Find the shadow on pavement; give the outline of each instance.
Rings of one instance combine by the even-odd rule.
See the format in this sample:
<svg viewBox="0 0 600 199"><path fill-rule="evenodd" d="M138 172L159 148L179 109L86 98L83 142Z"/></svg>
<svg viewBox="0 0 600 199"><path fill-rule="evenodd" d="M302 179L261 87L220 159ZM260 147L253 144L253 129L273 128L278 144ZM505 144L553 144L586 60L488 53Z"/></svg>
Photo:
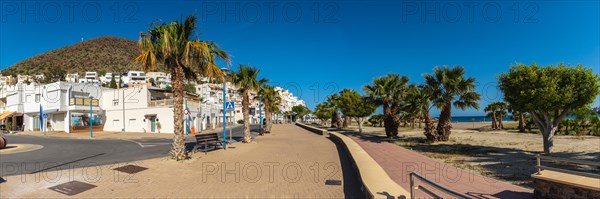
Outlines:
<svg viewBox="0 0 600 199"><path fill-rule="evenodd" d="M341 166L343 179L343 186L345 198L364 198L364 194L360 191L361 185L357 175L355 174L354 169L353 163L346 150L342 145L329 138L329 140L335 144L336 146Z"/></svg>

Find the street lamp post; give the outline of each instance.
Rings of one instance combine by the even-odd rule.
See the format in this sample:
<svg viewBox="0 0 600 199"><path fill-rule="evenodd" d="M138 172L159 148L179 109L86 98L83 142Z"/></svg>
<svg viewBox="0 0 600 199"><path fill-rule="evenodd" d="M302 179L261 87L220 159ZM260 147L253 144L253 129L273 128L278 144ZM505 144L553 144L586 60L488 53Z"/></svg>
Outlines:
<svg viewBox="0 0 600 199"><path fill-rule="evenodd" d="M189 112L190 111L186 112L187 114L184 115L185 119L185 128L186 136L188 136L189 132L188 121L188 117ZM189 97L185 96L185 109L188 110L188 98Z"/></svg>
<svg viewBox="0 0 600 199"><path fill-rule="evenodd" d="M222 89L223 107L223 139L222 143L225 151L227 147L226 135L227 133L226 124L226 86L226 82L223 78ZM228 69L224 68L222 69L220 69L224 72L228 71Z"/></svg>
<svg viewBox="0 0 600 199"><path fill-rule="evenodd" d="M90 139L94 138L93 137L92 122L92 103L93 97L91 96L89 96L90 112L89 120L90 132Z"/></svg>
<svg viewBox="0 0 600 199"><path fill-rule="evenodd" d="M263 124L262 119L263 121L262 116L262 95L260 95L259 98L259 124L260 122L259 126L259 130L262 134L263 132Z"/></svg>

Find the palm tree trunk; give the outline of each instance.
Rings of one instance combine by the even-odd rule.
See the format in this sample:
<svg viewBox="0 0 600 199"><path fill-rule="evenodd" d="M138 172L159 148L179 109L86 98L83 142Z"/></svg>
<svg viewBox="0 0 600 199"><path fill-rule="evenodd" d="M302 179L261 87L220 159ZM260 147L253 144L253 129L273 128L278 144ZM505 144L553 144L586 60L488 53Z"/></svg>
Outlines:
<svg viewBox="0 0 600 199"><path fill-rule="evenodd" d="M492 129L498 129L497 120L496 114L494 109L493 111L492 109Z"/></svg>
<svg viewBox="0 0 600 199"><path fill-rule="evenodd" d="M500 129L504 129L503 122L502 123L503 117L503 115L501 114L499 114L499 118L498 123L499 124L498 127Z"/></svg>
<svg viewBox="0 0 600 199"><path fill-rule="evenodd" d="M243 92L242 109L244 121L244 126L243 131L244 136L243 141L244 143L248 143L251 142L250 128L249 117L249 95L248 90L244 90Z"/></svg>
<svg viewBox="0 0 600 199"><path fill-rule="evenodd" d="M264 129L265 127L265 133L270 133L271 128L272 124L272 120L271 115L269 102L268 100L264 100L264 104L265 104L264 108L265 112L265 124Z"/></svg>
<svg viewBox="0 0 600 199"><path fill-rule="evenodd" d="M452 129L451 122L451 104L447 104L442 110L440 116L440 117L437 128L437 133L438 137L437 141L448 141L451 133L451 127Z"/></svg>
<svg viewBox="0 0 600 199"><path fill-rule="evenodd" d="M437 141L437 135L435 131L435 127L433 122L429 114L429 112L427 112L424 114L425 122L425 129L424 127L425 132L424 133L428 141Z"/></svg>
<svg viewBox="0 0 600 199"><path fill-rule="evenodd" d="M345 116L344 114L343 127L343 128L347 128L351 122L351 118L349 116Z"/></svg>
<svg viewBox="0 0 600 199"><path fill-rule="evenodd" d="M170 153L172 159L177 160L177 161L187 159L187 154L185 150L184 130L183 125L183 99L184 93L183 89L184 77L183 67L176 62L177 66L172 69L173 74L172 78L173 86L173 91L175 96L174 107L174 139Z"/></svg>
<svg viewBox="0 0 600 199"><path fill-rule="evenodd" d="M397 102L393 102L395 103L392 103L390 111L392 124L391 128L391 132L392 136L396 136L397 137L400 124L400 116L398 113L399 105Z"/></svg>
<svg viewBox="0 0 600 199"><path fill-rule="evenodd" d="M519 122L518 129L519 127L519 132L525 132L525 127L524 125L525 121L525 117L523 113L520 113L519 116Z"/></svg>
<svg viewBox="0 0 600 199"><path fill-rule="evenodd" d="M391 110L391 109L387 103L388 102L384 102L383 105L384 122L384 126L385 132L387 137L391 137L393 136L392 129L393 124L394 126L393 116Z"/></svg>

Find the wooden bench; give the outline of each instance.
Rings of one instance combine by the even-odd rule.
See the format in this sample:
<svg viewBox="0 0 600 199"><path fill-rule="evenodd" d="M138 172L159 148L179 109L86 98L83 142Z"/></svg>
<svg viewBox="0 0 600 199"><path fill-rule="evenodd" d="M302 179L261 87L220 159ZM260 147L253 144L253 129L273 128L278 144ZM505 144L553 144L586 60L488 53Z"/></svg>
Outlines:
<svg viewBox="0 0 600 199"><path fill-rule="evenodd" d="M205 134L195 134L196 144L193 150L194 151L196 151L199 145L200 146L204 145L203 149L205 153L206 154L208 150L208 145L211 144L211 145L216 144L222 146L221 140L218 138L218 134L216 133L209 133Z"/></svg>

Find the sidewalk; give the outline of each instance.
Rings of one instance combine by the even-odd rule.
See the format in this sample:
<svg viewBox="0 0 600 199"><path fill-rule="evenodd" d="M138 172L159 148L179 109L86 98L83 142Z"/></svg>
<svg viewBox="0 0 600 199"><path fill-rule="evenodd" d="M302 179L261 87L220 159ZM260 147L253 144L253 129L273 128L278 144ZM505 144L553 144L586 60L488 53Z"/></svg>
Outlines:
<svg viewBox="0 0 600 199"><path fill-rule="evenodd" d="M0 182L0 198L67 198L68 196L49 189L51 187L74 180L97 186L70 198L202 198L337 198L352 197L344 190L345 186L325 184L325 180L332 179L344 182L346 175L342 172L340 158L335 144L327 139L304 130L291 124L273 125L273 132L259 137L252 143L235 143L228 146L227 150L217 149L206 154L202 152L194 153L190 160L178 162L164 158L152 159L128 163L147 168L138 173L132 174L118 172L112 169L126 165L126 163L70 169L57 171L53 169L39 173L5 177L6 182ZM356 186L353 190L360 189Z"/></svg>
<svg viewBox="0 0 600 199"><path fill-rule="evenodd" d="M474 198L509 198L513 199L524 198L532 198L533 191L528 189L482 176L468 171L463 170L441 162L436 161L414 151L409 150L383 140L382 137L345 133L345 135L351 138L361 146L386 172L394 181L407 190L410 190L410 181L409 174L414 171L433 182L441 185L452 190ZM435 193L439 194L445 198L449 195L442 194L431 186L419 182L419 180L416 180L415 186L422 185ZM415 195L419 198L423 197L428 198L430 197L420 190L415 190Z"/></svg>

